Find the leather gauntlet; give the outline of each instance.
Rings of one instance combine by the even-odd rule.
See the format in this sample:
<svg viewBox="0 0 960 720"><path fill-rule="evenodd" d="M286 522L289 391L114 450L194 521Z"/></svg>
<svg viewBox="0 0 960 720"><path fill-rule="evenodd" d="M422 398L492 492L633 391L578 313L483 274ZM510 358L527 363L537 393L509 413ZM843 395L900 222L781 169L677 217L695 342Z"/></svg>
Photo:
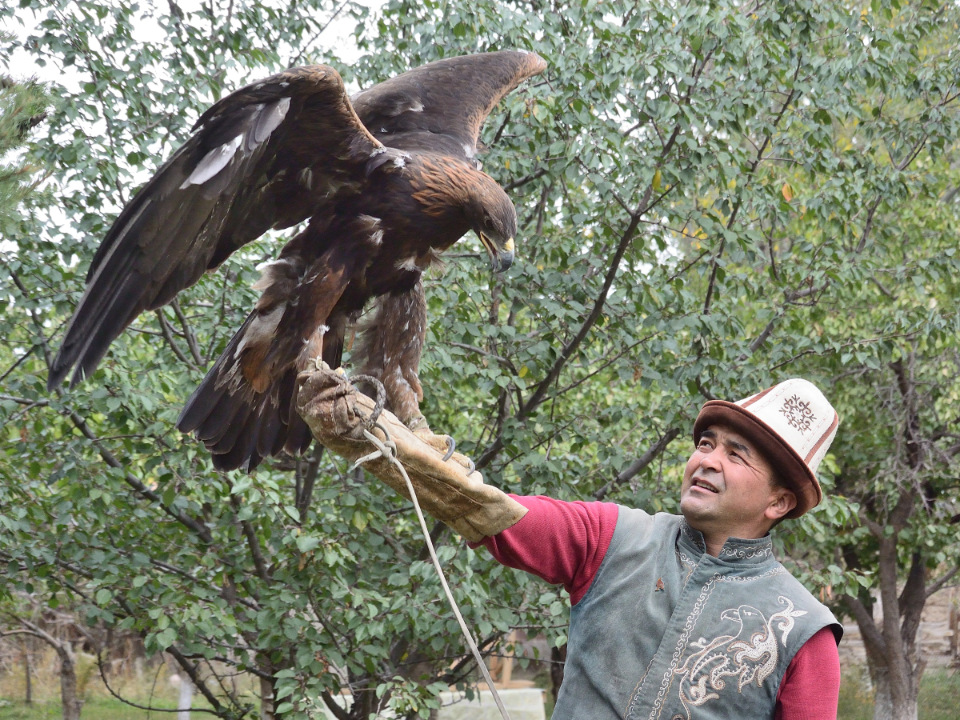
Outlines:
<svg viewBox="0 0 960 720"><path fill-rule="evenodd" d="M479 471L470 471L468 459L458 453L445 462L440 453L417 436L388 411L383 410L377 422L386 427L396 447L397 457L407 472L423 510L446 524L470 542L478 542L485 537L495 535L518 522L527 512L526 508L497 488L485 485ZM315 439L332 452L352 461L376 451L376 447L363 436L366 420L374 412L375 402L356 390L347 378L335 371L326 368L302 372L298 379L300 385L296 408L309 427ZM363 467L409 500L407 487L399 470L390 459L380 457L363 463ZM385 435L378 427L370 431L383 441Z"/></svg>

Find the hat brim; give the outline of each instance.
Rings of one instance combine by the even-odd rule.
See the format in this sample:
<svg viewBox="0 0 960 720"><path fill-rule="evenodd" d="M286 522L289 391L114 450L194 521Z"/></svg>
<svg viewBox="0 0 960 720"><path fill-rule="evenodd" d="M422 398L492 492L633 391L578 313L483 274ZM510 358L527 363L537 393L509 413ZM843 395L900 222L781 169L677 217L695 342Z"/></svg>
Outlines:
<svg viewBox="0 0 960 720"><path fill-rule="evenodd" d="M715 424L727 425L744 434L760 451L771 465L778 478L793 491L797 498L797 506L784 517L789 518L799 517L817 505L822 500L822 490L814 474L800 456L772 429L743 407L727 401L713 400L704 404L695 422L693 433L694 440L697 444L704 430Z"/></svg>

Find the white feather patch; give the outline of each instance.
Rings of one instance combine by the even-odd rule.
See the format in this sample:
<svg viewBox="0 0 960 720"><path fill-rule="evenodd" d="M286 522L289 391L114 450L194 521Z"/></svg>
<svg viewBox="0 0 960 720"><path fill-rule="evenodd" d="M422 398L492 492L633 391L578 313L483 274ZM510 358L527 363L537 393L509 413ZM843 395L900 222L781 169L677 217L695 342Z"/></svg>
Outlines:
<svg viewBox="0 0 960 720"><path fill-rule="evenodd" d="M413 255L405 259L398 261L395 266L398 270L415 271L420 269L416 262L416 255Z"/></svg>
<svg viewBox="0 0 960 720"><path fill-rule="evenodd" d="M201 185L214 177L228 165L243 140L243 135L241 134L233 138L230 142L223 144L207 153L200 161L187 179L181 184L180 189L184 189L191 185Z"/></svg>
<svg viewBox="0 0 960 720"><path fill-rule="evenodd" d="M308 189L312 189L313 183L313 172L311 168L307 167L302 170L299 175L299 181L304 187Z"/></svg>
<svg viewBox="0 0 960 720"><path fill-rule="evenodd" d="M368 241L375 247L382 245L383 231L380 227L381 219L367 214L360 214L357 219L367 226L365 229L368 234Z"/></svg>

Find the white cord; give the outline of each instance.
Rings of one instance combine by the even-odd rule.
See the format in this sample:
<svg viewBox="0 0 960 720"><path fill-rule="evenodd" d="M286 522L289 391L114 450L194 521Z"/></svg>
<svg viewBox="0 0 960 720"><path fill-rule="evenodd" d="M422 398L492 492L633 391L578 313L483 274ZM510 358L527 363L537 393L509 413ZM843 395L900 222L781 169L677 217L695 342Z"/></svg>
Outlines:
<svg viewBox="0 0 960 720"><path fill-rule="evenodd" d="M456 617L463 635L478 665L503 719L510 720L510 717L493 683L492 679L473 638L462 616L449 588L435 551L423 513L413 486L405 469L396 456L396 445L392 441L386 428L378 424L377 426L385 435L386 443L368 430L364 430L364 435L379 451L356 460L354 468L369 460L381 457L389 459L398 467L405 481L412 500L430 556L448 601Z"/></svg>

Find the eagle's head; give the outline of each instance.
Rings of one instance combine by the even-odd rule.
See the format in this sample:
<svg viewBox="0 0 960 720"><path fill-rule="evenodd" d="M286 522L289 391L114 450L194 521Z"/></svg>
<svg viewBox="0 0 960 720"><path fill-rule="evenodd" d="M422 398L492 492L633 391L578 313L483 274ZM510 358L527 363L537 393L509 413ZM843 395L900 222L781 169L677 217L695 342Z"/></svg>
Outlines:
<svg viewBox="0 0 960 720"><path fill-rule="evenodd" d="M490 256L492 270L498 272L505 271L512 264L515 253L515 237L517 229L517 216L513 204L502 188L490 177L481 173L487 180L476 185L472 197L472 202L468 204L467 211L471 226Z"/></svg>
<svg viewBox="0 0 960 720"><path fill-rule="evenodd" d="M442 230L438 232L436 249L445 250L470 229L475 232L490 256L492 268L501 273L513 263L515 248L514 238L517 230L517 216L514 206L503 189L492 177L458 158L422 153L408 167L405 177L413 190L411 197L419 203L426 216L438 219Z"/></svg>

